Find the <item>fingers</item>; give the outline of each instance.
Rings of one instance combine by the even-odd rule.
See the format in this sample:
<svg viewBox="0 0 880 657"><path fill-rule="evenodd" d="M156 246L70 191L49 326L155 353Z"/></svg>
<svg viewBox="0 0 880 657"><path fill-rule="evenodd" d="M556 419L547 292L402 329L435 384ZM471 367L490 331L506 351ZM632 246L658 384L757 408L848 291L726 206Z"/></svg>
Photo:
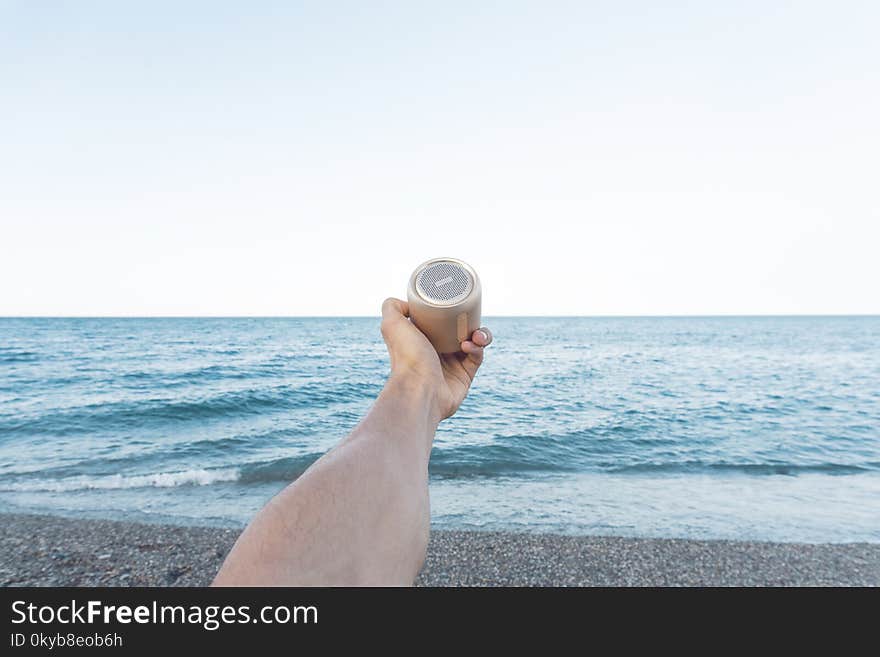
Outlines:
<svg viewBox="0 0 880 657"><path fill-rule="evenodd" d="M461 343L461 350L478 364L482 361L483 353L483 349L492 342L493 337L489 329L482 327L473 332L470 340L466 340Z"/></svg>
<svg viewBox="0 0 880 657"><path fill-rule="evenodd" d="M382 305L382 315L383 319L394 319L402 317L409 317L409 312L408 303L396 298L387 298Z"/></svg>
<svg viewBox="0 0 880 657"><path fill-rule="evenodd" d="M482 327L473 332L471 340L476 346L485 347L492 343L493 337L491 332L486 327Z"/></svg>
<svg viewBox="0 0 880 657"><path fill-rule="evenodd" d="M476 344L472 341L468 340L461 343L461 350L466 354L470 356L478 357L482 359L484 348Z"/></svg>
<svg viewBox="0 0 880 657"><path fill-rule="evenodd" d="M484 348L491 343L493 338L491 332L487 329L482 327L473 333L470 340L463 341L461 344L461 349L466 356L462 362L470 378L473 379L484 358Z"/></svg>
<svg viewBox="0 0 880 657"><path fill-rule="evenodd" d="M472 341L468 340L461 343L461 349L464 353L458 355L459 361L472 382L479 368L483 361L483 348L475 345Z"/></svg>

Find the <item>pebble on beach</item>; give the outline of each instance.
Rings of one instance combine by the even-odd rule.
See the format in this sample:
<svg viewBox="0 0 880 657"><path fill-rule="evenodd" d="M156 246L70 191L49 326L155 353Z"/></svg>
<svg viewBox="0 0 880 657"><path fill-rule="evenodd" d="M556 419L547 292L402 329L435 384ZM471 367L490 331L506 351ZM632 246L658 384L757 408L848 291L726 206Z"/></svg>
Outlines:
<svg viewBox="0 0 880 657"><path fill-rule="evenodd" d="M810 544L609 537L433 530L427 560L416 584L426 586L598 586L880 586L880 545L864 543L838 544ZM210 583L241 530L211 527L191 527L3 513L0 534L0 583L5 586L203 586Z"/></svg>

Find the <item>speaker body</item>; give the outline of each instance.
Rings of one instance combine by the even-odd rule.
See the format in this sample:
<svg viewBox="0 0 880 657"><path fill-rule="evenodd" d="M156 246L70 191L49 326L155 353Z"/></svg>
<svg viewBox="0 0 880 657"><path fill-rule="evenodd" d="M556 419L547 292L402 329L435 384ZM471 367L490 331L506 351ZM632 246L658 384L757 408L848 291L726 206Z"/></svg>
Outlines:
<svg viewBox="0 0 880 657"><path fill-rule="evenodd" d="M410 278L407 295L411 320L426 336L439 354L460 352L460 343L469 338L473 331L480 327L481 315L481 284L474 269L460 260L450 258L435 258L424 263L415 270Z"/></svg>

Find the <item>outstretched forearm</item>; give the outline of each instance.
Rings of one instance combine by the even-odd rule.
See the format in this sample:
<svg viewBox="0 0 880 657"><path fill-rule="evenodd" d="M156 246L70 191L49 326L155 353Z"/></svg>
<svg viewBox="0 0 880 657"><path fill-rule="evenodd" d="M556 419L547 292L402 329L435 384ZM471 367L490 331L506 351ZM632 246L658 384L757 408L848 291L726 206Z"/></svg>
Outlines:
<svg viewBox="0 0 880 657"><path fill-rule="evenodd" d="M367 416L345 439L266 505L238 539L216 578L214 585L250 585L259 586L411 584L424 561L429 531L428 463L433 438L442 413L436 406L436 391L421 377L405 374L392 374Z"/></svg>
<svg viewBox="0 0 880 657"><path fill-rule="evenodd" d="M454 414L462 402L483 359L483 349L493 341L490 332L482 327L461 343L461 352L439 355L424 335L410 322L407 302L388 298L383 304L382 334L390 354L392 374L367 416L345 439L266 505L240 536L215 579L215 585L411 585L425 559L430 523L428 488L428 461L438 421Z"/></svg>

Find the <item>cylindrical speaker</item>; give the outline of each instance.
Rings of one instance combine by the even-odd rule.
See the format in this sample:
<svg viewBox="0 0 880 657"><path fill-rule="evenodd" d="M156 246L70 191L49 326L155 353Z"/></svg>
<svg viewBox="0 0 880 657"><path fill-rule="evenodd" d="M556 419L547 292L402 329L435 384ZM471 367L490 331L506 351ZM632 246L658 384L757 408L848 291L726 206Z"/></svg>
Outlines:
<svg viewBox="0 0 880 657"><path fill-rule="evenodd" d="M472 267L459 260L451 258L435 258L422 264L413 272L408 285L408 301L411 320L426 336L439 354L460 352L460 343L468 339L475 330L480 327L481 315L481 287L479 279Z"/></svg>

